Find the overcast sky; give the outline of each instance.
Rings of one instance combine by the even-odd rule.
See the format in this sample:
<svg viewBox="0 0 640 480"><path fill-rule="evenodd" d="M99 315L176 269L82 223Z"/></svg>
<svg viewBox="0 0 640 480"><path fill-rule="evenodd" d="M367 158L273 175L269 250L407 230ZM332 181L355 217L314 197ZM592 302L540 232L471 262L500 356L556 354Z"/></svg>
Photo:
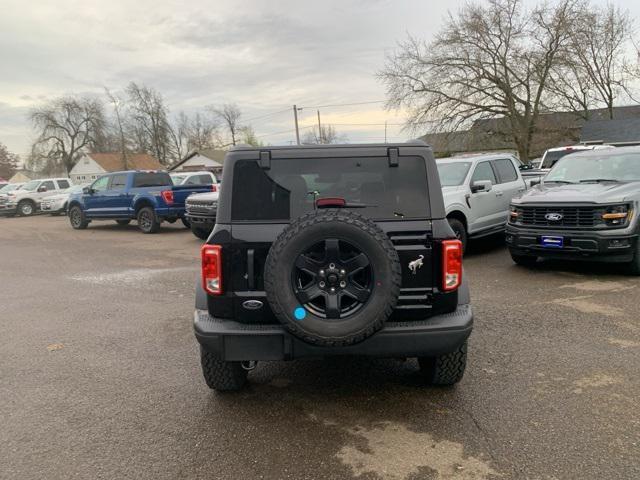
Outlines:
<svg viewBox="0 0 640 480"><path fill-rule="evenodd" d="M384 65L384 58L408 32L428 39L438 28L448 9L456 9L464 2L457 0L347 0L337 1L145 0L74 1L0 0L0 141L21 155L28 151L33 134L26 119L29 109L39 103L66 93L102 93L104 85L117 92L132 80L155 87L163 94L173 115L181 110L190 112L209 104L236 102L247 120L289 108L294 103L305 108L301 113L301 127L312 125L317 120L315 106L385 100L384 89L373 75ZM383 140L384 126L343 125L353 123L389 123L389 141L407 139L396 124L403 121L402 115L385 111L382 102L365 105L321 108L322 120L333 124L353 142ZM292 112L286 111L250 122L263 142L283 144L294 140ZM640 1L620 0L619 4L629 8L636 17L640 16Z"/></svg>

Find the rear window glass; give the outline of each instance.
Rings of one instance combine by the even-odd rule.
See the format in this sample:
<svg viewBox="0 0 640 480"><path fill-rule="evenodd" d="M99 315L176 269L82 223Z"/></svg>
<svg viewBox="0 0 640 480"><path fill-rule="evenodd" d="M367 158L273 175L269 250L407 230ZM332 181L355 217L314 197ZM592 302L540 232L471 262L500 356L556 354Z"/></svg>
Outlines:
<svg viewBox="0 0 640 480"><path fill-rule="evenodd" d="M388 157L375 158L357 158L287 159L272 160L270 169L262 169L256 161L239 161L235 164L233 178L232 219L249 221L288 220L314 210L314 200L318 198L339 197L350 203L364 205L363 209L354 207L353 211L374 219L424 218L428 217L428 202L425 161L418 157L400 157L399 167L389 167Z"/></svg>
<svg viewBox="0 0 640 480"><path fill-rule="evenodd" d="M558 160L566 155L576 152L580 150L566 149L565 150L551 151L546 152L542 161L541 168L547 169L553 167Z"/></svg>
<svg viewBox="0 0 640 480"><path fill-rule="evenodd" d="M172 185L172 181L168 173L164 172L144 172L140 173L135 174L133 187L146 187L165 186Z"/></svg>

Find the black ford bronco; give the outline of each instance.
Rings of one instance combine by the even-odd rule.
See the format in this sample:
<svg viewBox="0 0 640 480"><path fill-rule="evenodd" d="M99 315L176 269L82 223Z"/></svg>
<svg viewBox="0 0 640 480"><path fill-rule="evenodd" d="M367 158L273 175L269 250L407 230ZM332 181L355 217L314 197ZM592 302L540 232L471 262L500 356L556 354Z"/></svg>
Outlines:
<svg viewBox="0 0 640 480"><path fill-rule="evenodd" d="M207 386L220 391L241 389L256 362L339 355L361 355L402 358L417 357L426 383L449 386L461 380L466 365L467 341L472 329L473 318L468 289L462 275L462 249L447 222L437 168L430 147L422 142L406 144L275 147L263 148L235 147L227 153L215 229L202 250L202 278L197 287L194 328L200 346L202 367Z"/></svg>

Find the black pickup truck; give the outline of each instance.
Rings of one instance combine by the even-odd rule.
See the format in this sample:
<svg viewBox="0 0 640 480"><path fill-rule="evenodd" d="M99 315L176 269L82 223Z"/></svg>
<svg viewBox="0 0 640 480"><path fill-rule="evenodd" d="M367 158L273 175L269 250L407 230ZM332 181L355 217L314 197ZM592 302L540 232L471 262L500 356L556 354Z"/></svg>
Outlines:
<svg viewBox="0 0 640 480"><path fill-rule="evenodd" d="M217 223L202 251L202 277L196 289L195 335L200 344L202 368L207 385L218 391L239 389L246 383L247 373L259 361L342 355L361 355L402 358L417 357L427 384L451 385L461 380L466 365L467 345L473 322L469 293L462 274L462 248L446 220L441 186L432 151L425 143L397 144L252 148L236 146L227 153L217 213Z"/></svg>

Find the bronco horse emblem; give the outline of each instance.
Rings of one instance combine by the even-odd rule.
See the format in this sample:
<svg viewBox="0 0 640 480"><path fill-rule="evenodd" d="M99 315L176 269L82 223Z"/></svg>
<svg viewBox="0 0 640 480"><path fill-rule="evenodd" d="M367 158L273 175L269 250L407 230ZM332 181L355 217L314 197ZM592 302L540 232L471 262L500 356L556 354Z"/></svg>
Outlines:
<svg viewBox="0 0 640 480"><path fill-rule="evenodd" d="M419 258L415 260L409 262L408 266L414 275L418 272L416 271L423 266L423 262L424 256L419 254Z"/></svg>

